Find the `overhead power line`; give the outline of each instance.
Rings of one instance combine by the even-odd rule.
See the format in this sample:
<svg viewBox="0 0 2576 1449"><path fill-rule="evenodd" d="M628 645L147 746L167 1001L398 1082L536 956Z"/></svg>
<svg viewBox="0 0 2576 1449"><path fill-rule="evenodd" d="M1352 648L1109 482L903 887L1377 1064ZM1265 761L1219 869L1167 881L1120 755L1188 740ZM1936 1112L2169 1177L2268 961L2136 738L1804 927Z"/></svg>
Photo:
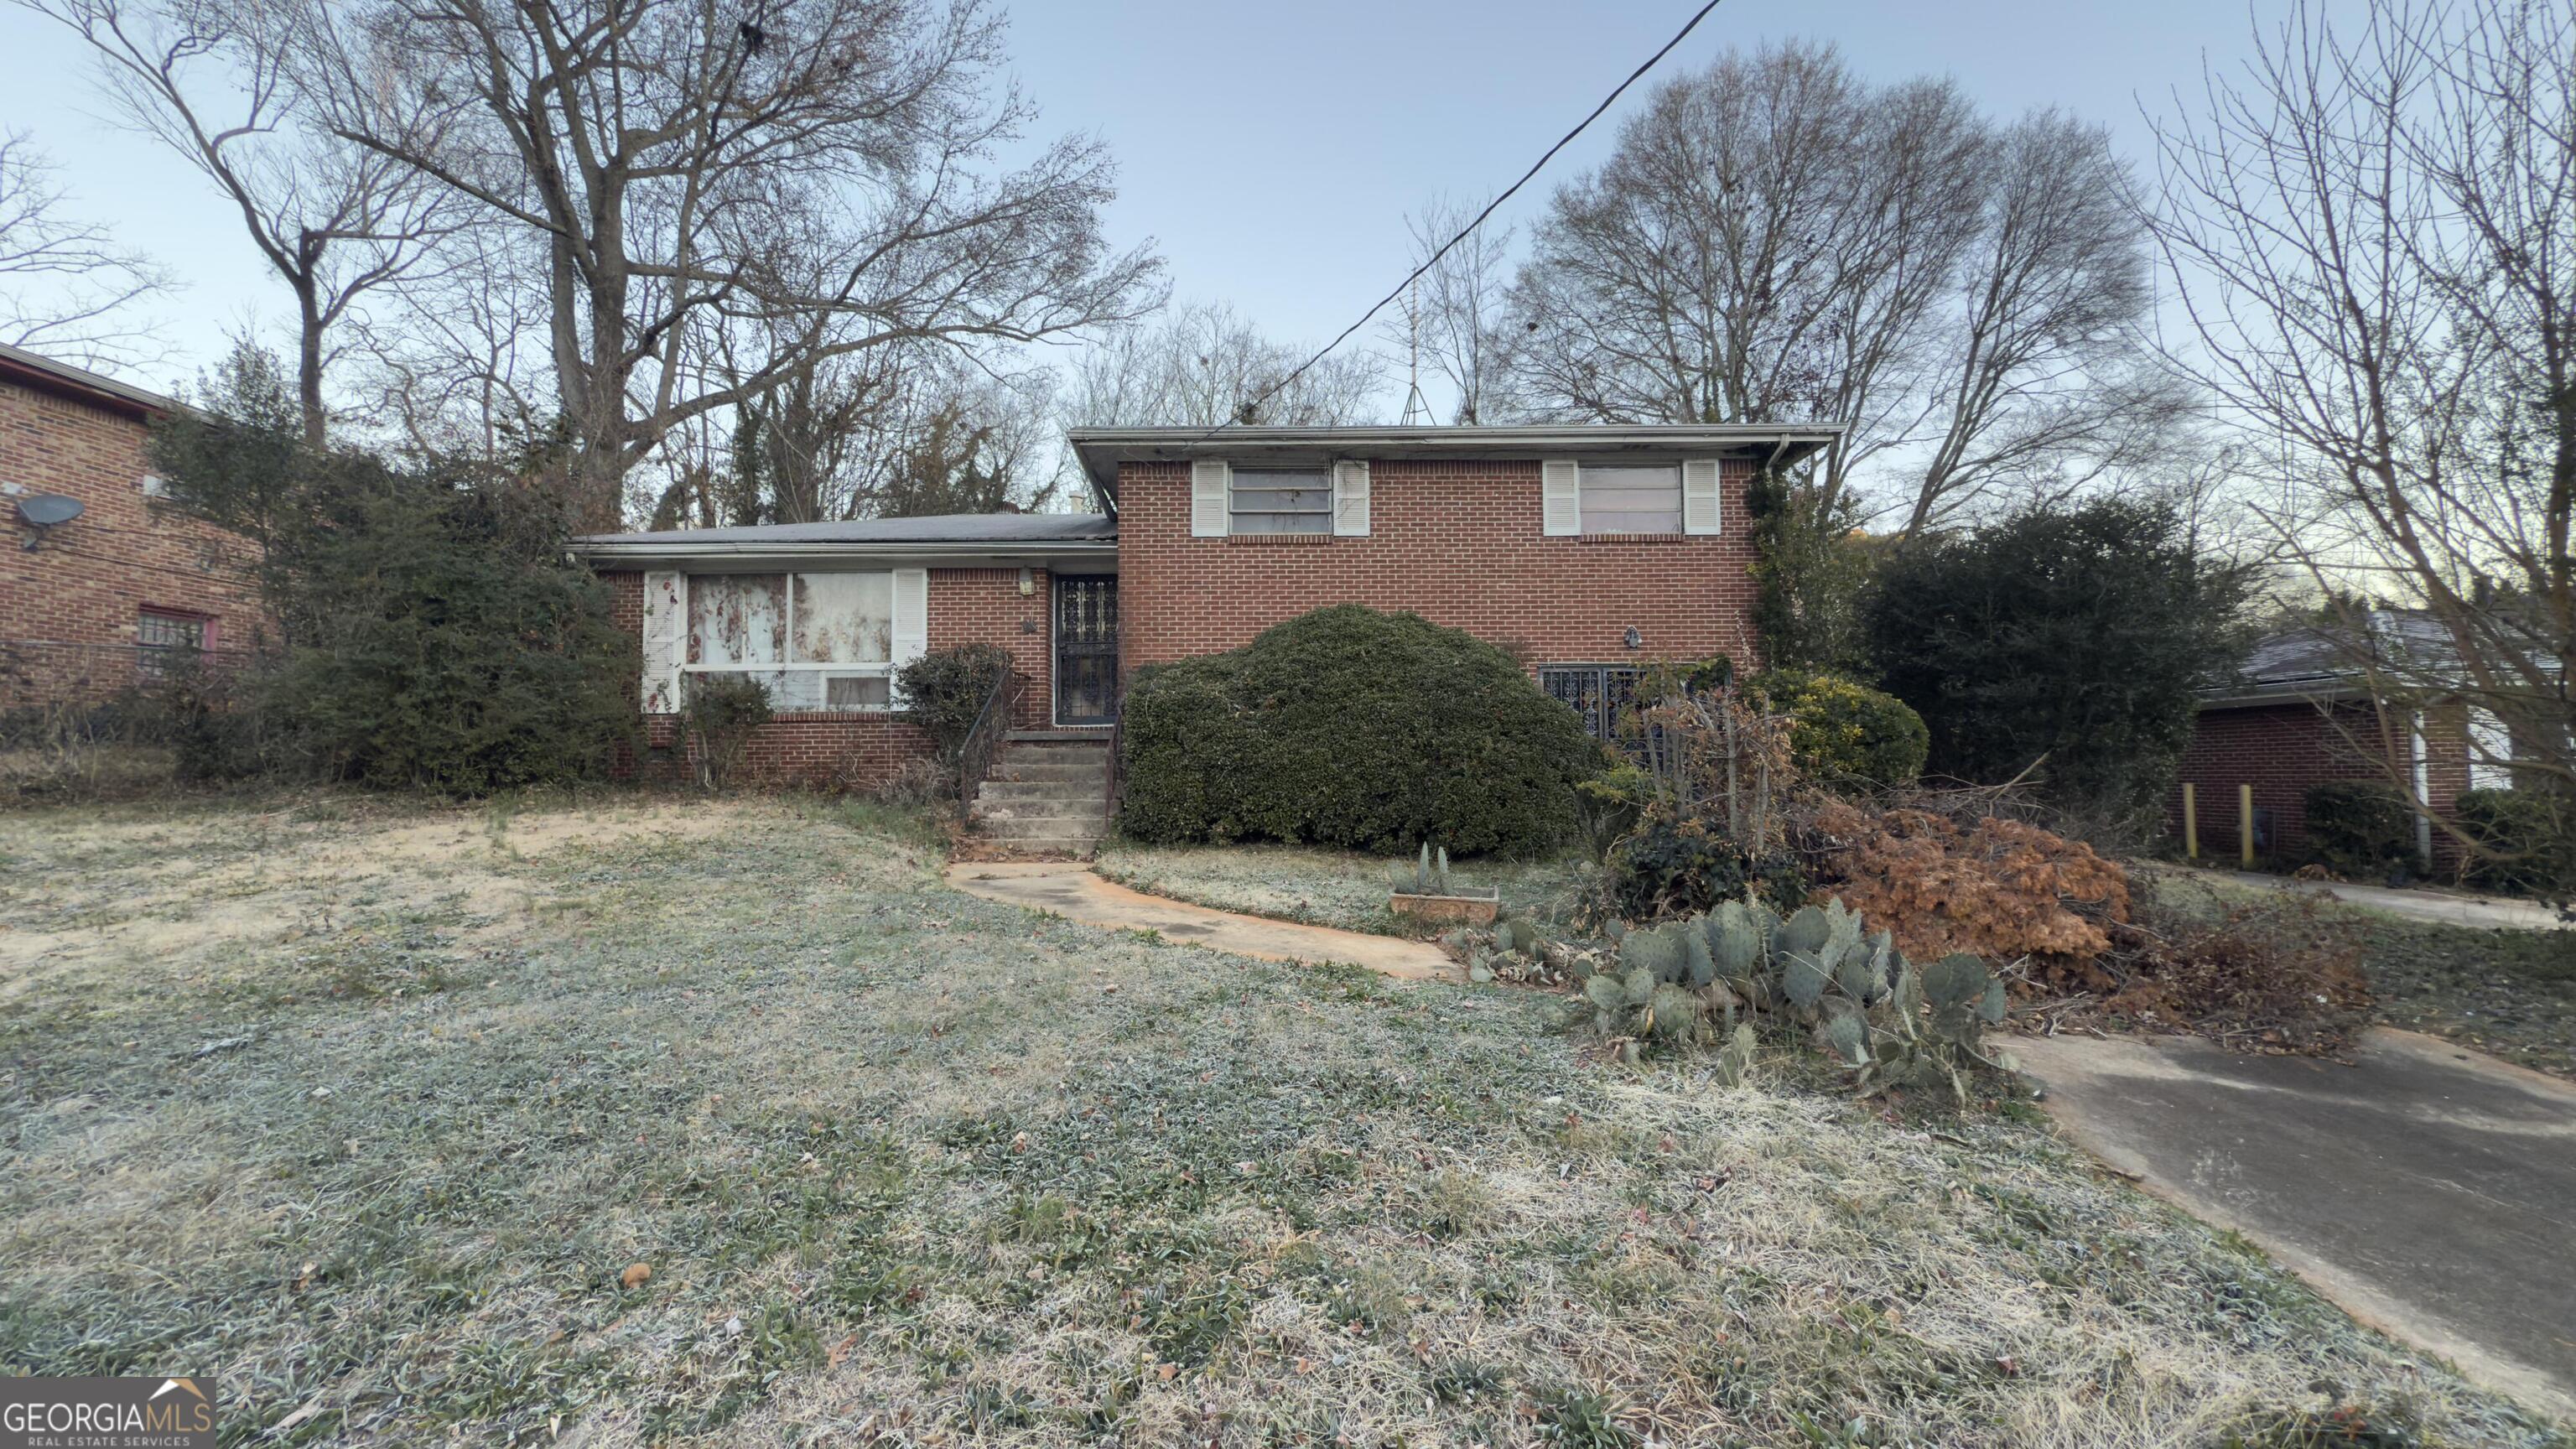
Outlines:
<svg viewBox="0 0 2576 1449"><path fill-rule="evenodd" d="M1327 344L1257 396L1240 404L1232 417L1201 434L1201 441L1257 412L1260 405L1275 396L1356 333L1474 231L1604 113L1637 81L1646 75L1698 27L1722 0L1706 0L1677 32L1605 96L1582 120L1552 145L1528 169L1393 288Z"/></svg>

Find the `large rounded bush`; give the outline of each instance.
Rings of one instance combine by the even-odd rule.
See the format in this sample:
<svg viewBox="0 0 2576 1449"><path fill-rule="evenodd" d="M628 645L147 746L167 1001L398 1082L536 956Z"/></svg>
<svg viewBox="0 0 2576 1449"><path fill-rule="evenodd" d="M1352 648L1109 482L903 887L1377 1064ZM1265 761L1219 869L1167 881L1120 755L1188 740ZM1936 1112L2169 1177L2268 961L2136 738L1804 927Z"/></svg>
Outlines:
<svg viewBox="0 0 2576 1449"><path fill-rule="evenodd" d="M1784 668L1767 671L1750 681L1751 691L1769 707L1790 717L1790 749L1801 771L1826 783L1860 783L1890 786L1909 784L1920 775L1929 751L1929 733L1921 715L1897 697L1835 674Z"/></svg>
<svg viewBox="0 0 2576 1449"><path fill-rule="evenodd" d="M1126 785L1120 822L1126 834L1147 841L1270 839L1406 854L1427 840L1458 854L1539 850L1565 840L1576 826L1573 784L1603 768L1603 749L1586 737L1575 713L1543 694L1505 651L1413 615L1339 604L1281 623L1238 650L1137 671L1121 715Z"/></svg>

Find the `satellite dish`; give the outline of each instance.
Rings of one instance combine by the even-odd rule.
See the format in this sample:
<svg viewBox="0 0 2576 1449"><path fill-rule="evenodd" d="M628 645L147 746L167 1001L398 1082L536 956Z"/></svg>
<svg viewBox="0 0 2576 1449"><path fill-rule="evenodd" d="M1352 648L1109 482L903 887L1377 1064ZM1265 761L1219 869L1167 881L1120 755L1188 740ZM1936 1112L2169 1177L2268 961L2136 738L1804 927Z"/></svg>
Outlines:
<svg viewBox="0 0 2576 1449"><path fill-rule="evenodd" d="M78 500L64 495L48 494L34 494L18 498L15 508L24 522L40 528L48 528L72 521L83 513L84 505Z"/></svg>
<svg viewBox="0 0 2576 1449"><path fill-rule="evenodd" d="M29 552L38 548L48 530L78 518L84 511L84 505L77 499L57 494L31 494L16 499L16 511L21 521L33 530L23 545Z"/></svg>

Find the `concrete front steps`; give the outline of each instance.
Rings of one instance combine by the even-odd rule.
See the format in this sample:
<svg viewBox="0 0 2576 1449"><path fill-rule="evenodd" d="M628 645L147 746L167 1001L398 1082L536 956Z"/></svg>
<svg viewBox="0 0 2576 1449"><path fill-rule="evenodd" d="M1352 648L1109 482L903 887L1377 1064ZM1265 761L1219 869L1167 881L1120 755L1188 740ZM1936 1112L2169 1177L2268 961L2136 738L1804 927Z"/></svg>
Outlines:
<svg viewBox="0 0 2576 1449"><path fill-rule="evenodd" d="M977 834L1017 850L1043 854L1089 855L1106 832L1110 753L1109 734L1105 731L1012 731L1006 735L994 766L969 809L969 821Z"/></svg>

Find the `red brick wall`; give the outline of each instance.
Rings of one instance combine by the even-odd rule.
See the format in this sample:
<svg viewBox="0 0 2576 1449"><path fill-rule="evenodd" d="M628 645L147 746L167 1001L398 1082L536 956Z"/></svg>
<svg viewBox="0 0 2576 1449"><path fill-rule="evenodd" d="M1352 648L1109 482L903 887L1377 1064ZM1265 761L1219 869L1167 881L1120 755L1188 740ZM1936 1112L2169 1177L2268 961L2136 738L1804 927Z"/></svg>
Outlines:
<svg viewBox="0 0 2576 1449"><path fill-rule="evenodd" d="M2239 786L2251 783L2255 808L2271 815L2271 860L2281 864L2299 864L2308 852L2304 794L2311 785L2338 780L2377 780L2398 784L2412 768L2410 721L2403 713L2388 716L2385 734L2378 713L2367 705L2345 704L2328 711L2308 702L2201 712L2168 803L2169 826L2177 842L2183 837L2180 783L2194 784L2201 855L2229 862L2240 857ZM2469 782L2464 710L2454 703L2425 711L2427 801L2437 814L2447 814ZM2437 864L2455 858L2457 849L2438 826L2433 835ZM2381 763L2393 757L2396 771Z"/></svg>
<svg viewBox="0 0 2576 1449"><path fill-rule="evenodd" d="M933 569L928 577L928 644L935 649L973 642L998 643L1013 653L1020 691L1012 723L1021 728L1046 728L1051 715L1050 578L1046 570L1033 570L1031 594L1019 594L1017 569ZM908 761L930 757L925 734L881 712L796 713L776 718L754 735L746 768L766 782L862 788L882 782ZM638 772L650 777L679 778L689 773L678 716L665 714L645 717L647 755ZM642 626L642 574L636 570L602 573L613 594L615 622L640 638Z"/></svg>
<svg viewBox="0 0 2576 1449"><path fill-rule="evenodd" d="M1697 659L1725 652L1748 666L1754 663L1752 545L1743 495L1752 465L1730 461L1722 471L1720 535L1623 539L1546 537L1541 532L1540 462L1374 461L1371 466L1371 536L1310 538L1290 542L1189 536L1190 484L1187 463L1126 463L1119 474L1121 669L1235 648L1268 626L1329 603L1355 602L1386 610L1409 610L1512 650L1529 663ZM1621 640L1631 625L1643 635L1643 648L1629 652Z"/></svg>
<svg viewBox="0 0 2576 1449"><path fill-rule="evenodd" d="M45 641L70 648L18 650L22 658L48 667L83 660L101 691L130 683L138 613L144 607L210 616L217 648L249 644L257 631L256 594L246 579L205 565L204 546L224 535L144 497L146 424L130 409L111 408L12 381L0 381L0 482L20 484L27 492L66 494L85 505L81 518L52 530L38 550L23 550L12 499L0 498L0 517L9 524L0 542L0 641Z"/></svg>

